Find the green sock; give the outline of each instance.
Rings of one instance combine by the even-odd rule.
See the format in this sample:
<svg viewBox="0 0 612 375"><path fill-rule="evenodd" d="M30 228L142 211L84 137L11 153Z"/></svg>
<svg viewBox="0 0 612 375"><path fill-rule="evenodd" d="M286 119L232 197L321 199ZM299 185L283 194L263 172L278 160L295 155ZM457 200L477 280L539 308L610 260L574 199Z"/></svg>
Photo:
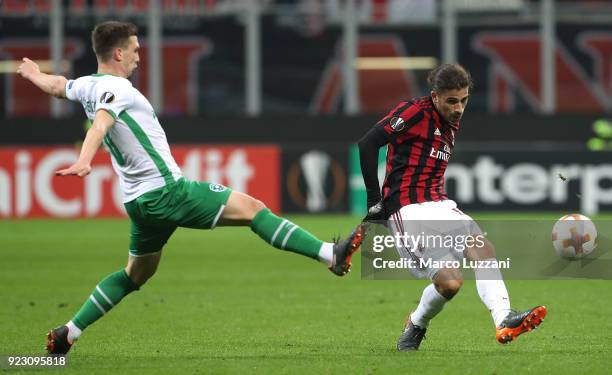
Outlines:
<svg viewBox="0 0 612 375"><path fill-rule="evenodd" d="M124 270L120 270L108 276L100 282L75 316L73 317L72 321L79 329L83 330L101 317L121 301L122 298L134 291L140 288L132 281Z"/></svg>
<svg viewBox="0 0 612 375"><path fill-rule="evenodd" d="M275 216L267 207L259 212L257 214L250 224L252 231L259 235L264 240L277 248L290 251L310 257L317 260L323 242L305 230L286 219Z"/></svg>

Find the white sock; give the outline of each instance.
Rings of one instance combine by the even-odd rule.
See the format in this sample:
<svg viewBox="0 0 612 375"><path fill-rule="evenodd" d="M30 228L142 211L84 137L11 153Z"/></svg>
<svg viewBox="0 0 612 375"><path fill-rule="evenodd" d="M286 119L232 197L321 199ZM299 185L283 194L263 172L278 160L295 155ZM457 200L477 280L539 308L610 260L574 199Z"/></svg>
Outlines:
<svg viewBox="0 0 612 375"><path fill-rule="evenodd" d="M69 343L72 344L79 338L82 333L82 330L75 325L72 321L69 321L66 325L68 328L68 333L67 338Z"/></svg>
<svg viewBox="0 0 612 375"><path fill-rule="evenodd" d="M448 300L437 291L434 284L429 284L424 290L417 309L410 315L410 319L413 324L423 328L427 327L431 319L437 315L441 311Z"/></svg>
<svg viewBox="0 0 612 375"><path fill-rule="evenodd" d="M500 271L498 268L480 269L476 268L475 271L476 285L478 293L481 299L490 312L496 326L499 326L510 311L510 302L508 293ZM487 260L495 260L493 257Z"/></svg>
<svg viewBox="0 0 612 375"><path fill-rule="evenodd" d="M319 251L318 256L319 261L328 265L328 266L332 266L333 256L333 249L334 245L335 244L331 243L324 242L321 247Z"/></svg>

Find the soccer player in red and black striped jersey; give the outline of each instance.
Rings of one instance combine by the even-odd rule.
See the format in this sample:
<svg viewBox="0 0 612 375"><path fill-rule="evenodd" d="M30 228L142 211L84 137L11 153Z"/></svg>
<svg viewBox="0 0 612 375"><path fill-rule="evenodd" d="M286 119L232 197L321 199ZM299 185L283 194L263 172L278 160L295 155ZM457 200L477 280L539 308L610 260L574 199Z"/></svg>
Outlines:
<svg viewBox="0 0 612 375"><path fill-rule="evenodd" d="M460 121L468 102L472 81L469 72L459 64L444 64L431 71L428 80L431 88L430 95L400 102L359 141L360 162L367 193L368 213L364 221L384 220L394 234L406 235L415 234L415 222L430 220L461 222L462 233L470 235L482 235L479 227L470 217L459 210L455 202L449 199L444 190L444 174L453 150L456 137L460 130ZM432 279L432 284L425 288L418 306L409 316L405 329L398 342L397 349L401 351L417 350L423 338L429 322L459 290L462 284L462 274L458 268L431 267L420 262L420 266L409 269L416 277ZM538 326L546 315L546 307L540 306L521 312L511 310L508 294L499 268L475 269L476 286L482 300L491 313L496 327L496 338L501 343L508 343L518 336ZM444 254L435 244L432 248L396 246L400 256L413 259L439 256L443 260L454 251L451 257L464 257L470 261L485 261L487 265L496 261L494 248L491 243L485 239L470 246L448 248ZM387 144L386 173L381 192L378 177L378 150ZM427 226L416 224L420 229Z"/></svg>

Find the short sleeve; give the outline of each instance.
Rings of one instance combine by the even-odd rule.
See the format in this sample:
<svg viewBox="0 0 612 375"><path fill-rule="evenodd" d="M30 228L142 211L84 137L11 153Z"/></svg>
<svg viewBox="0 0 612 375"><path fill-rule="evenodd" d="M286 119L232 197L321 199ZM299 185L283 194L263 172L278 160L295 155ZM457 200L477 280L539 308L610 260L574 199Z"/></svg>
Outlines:
<svg viewBox="0 0 612 375"><path fill-rule="evenodd" d="M80 101L80 91L83 81L82 79L77 79L75 80L70 80L66 83L65 90L65 96L68 100L75 101Z"/></svg>
<svg viewBox="0 0 612 375"><path fill-rule="evenodd" d="M129 81L109 80L108 81L100 82L96 88L96 96L97 100L96 107L96 111L102 109L106 110L108 112L116 119L121 113L129 108L133 104L134 98L134 91Z"/></svg>

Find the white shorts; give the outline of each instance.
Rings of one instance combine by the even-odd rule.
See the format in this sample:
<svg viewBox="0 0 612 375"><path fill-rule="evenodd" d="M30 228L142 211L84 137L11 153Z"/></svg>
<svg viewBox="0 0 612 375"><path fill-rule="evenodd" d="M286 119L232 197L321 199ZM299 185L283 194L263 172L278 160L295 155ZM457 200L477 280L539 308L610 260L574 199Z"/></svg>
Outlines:
<svg viewBox="0 0 612 375"><path fill-rule="evenodd" d="M393 235L405 236L411 236L411 241L396 245L396 249L400 258L412 259L417 266L408 268L416 278L426 278L433 279L439 270L446 267L436 267L436 265L447 264L451 261L462 261L465 244L461 245L461 239L466 240L467 236L473 236L482 235L480 228L471 217L465 214L457 208L457 203L452 200L419 203L404 206L398 211L389 217L387 224Z"/></svg>

